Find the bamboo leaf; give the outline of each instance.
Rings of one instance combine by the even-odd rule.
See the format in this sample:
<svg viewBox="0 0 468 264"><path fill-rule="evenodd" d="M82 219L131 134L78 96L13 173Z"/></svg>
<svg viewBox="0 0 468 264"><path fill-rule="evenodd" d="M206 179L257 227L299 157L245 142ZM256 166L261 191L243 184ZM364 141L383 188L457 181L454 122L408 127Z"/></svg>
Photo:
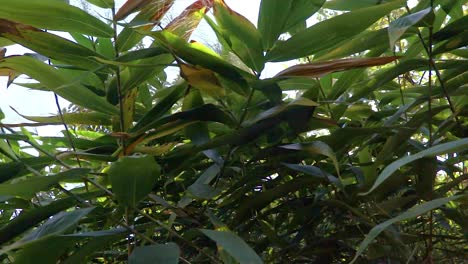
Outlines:
<svg viewBox="0 0 468 264"><path fill-rule="evenodd" d="M449 153L453 153L468 148L468 138L461 139L446 143L436 145L427 149L412 155L401 158L393 162L387 166L385 168L379 175L371 188L366 192L360 195L367 195L369 194L390 177L391 177L394 172L398 170L403 166L416 160L426 157L434 157L438 155Z"/></svg>
<svg viewBox="0 0 468 264"><path fill-rule="evenodd" d="M77 179L85 175L91 170L88 169L72 169L55 175L39 177L37 176L33 176L21 181L14 183L6 183L0 184L0 195L9 196L15 196L22 197L27 199L33 197L37 192L41 191L45 191L49 189L58 183L62 181Z"/></svg>
<svg viewBox="0 0 468 264"><path fill-rule="evenodd" d="M226 42L230 47L242 60L249 67L260 73L264 67L263 49L261 36L255 27L251 22L241 15L229 8L223 0L214 0L214 15L219 26L222 35Z"/></svg>
<svg viewBox="0 0 468 264"><path fill-rule="evenodd" d="M149 262L156 264L175 264L179 263L180 250L176 243L169 243L167 244L159 244L155 245L145 246L136 247L130 256L128 262L130 264L145 264Z"/></svg>
<svg viewBox="0 0 468 264"><path fill-rule="evenodd" d="M400 57L395 56L390 57L364 58L356 58L344 59L322 62L303 64L292 66L278 73L275 77L298 77L302 76L313 77L319 77L333 72L340 71L357 68L364 67L383 65L394 61Z"/></svg>
<svg viewBox="0 0 468 264"><path fill-rule="evenodd" d="M36 28L26 25L3 19L0 19L0 36L1 36L50 58L74 65L86 69L95 69L101 66L90 58L88 58L93 56L100 57L100 55L93 51L87 48L63 38L40 30Z"/></svg>
<svg viewBox="0 0 468 264"><path fill-rule="evenodd" d="M413 218L421 215L427 212L435 209L449 202L467 196L465 195L454 196L445 198L441 198L430 201L413 207L401 214L396 217L390 219L372 228L370 232L366 236L359 246L357 251L353 259L349 264L355 263L357 259L375 238L382 232L393 224L404 220Z"/></svg>
<svg viewBox="0 0 468 264"><path fill-rule="evenodd" d="M88 2L102 8L111 8L115 6L114 0L85 0Z"/></svg>
<svg viewBox="0 0 468 264"><path fill-rule="evenodd" d="M0 68L8 68L25 74L38 81L49 90L54 92L73 103L90 109L109 114L118 114L118 109L106 102L104 98L100 97L70 77L51 66L45 64L29 56L12 56L0 61Z"/></svg>
<svg viewBox="0 0 468 264"><path fill-rule="evenodd" d="M61 31L67 31L102 37L111 37L114 31L107 24L78 8L60 1L52 0L3 0L0 10L0 18L9 20L45 29ZM47 14L47 19L44 19L44 14Z"/></svg>
<svg viewBox="0 0 468 264"><path fill-rule="evenodd" d="M328 48L340 42L356 35L363 31L383 16L387 14L391 11L404 5L407 2L403 0L398 0L383 4L361 9L337 16L314 25L301 32L296 34L286 41L277 44L267 55L267 61L283 61L300 58L306 56L311 55Z"/></svg>
<svg viewBox="0 0 468 264"><path fill-rule="evenodd" d="M233 257L240 263L248 263L252 264L263 263L261 259L250 246L239 237L235 234L229 231L219 231L203 229L200 229L201 232L217 243L218 247L218 250L224 250L228 253Z"/></svg>

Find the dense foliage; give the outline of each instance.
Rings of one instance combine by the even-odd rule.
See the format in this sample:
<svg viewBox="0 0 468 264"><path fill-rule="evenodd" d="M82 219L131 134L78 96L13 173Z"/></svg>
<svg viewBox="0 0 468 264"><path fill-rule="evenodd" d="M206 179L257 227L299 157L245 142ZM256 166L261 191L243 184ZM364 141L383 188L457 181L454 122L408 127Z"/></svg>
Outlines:
<svg viewBox="0 0 468 264"><path fill-rule="evenodd" d="M467 31L466 0L419 0L411 9L405 0L261 0L257 27L221 0L198 0L173 19L169 17L174 0L129 0L117 9L113 0L87 0L95 9L113 13L109 20L59 0L2 0L0 7L0 47L18 44L36 53L21 55L0 55L0 74L26 88L52 92L74 104L66 112L59 107L56 116L25 116L29 124L0 124L0 258L3 263L315 263L461 263L466 255L468 154ZM204 19L215 33L220 48L212 49L190 37ZM63 138L33 134L28 126L63 125ZM265 78L265 63L281 63L292 60L296 64L270 78ZM180 77L173 81L165 75L180 69ZM35 81L16 78L23 74Z"/></svg>

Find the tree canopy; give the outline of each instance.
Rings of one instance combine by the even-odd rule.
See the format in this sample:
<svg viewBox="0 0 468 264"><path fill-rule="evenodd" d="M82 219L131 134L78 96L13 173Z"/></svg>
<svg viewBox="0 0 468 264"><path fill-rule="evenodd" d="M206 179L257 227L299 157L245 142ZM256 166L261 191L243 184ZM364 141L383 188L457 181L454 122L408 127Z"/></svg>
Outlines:
<svg viewBox="0 0 468 264"><path fill-rule="evenodd" d="M468 70L466 0L418 0L408 6L407 0L261 0L257 24L232 9L225 0L196 0L175 16L173 6L176 0L128 0L118 7L113 0L85 0L95 11L60 0L3 0L0 9L0 74L23 88L54 93L57 99L57 114L49 116L22 115L28 123L5 123L0 109L0 260L4 263L255 263L462 263L466 254L467 227ZM192 36L203 20L215 34L217 45L207 45ZM55 125L63 127L61 136L35 134L33 127ZM33 52L13 55L5 52L15 43ZM291 65L267 78L268 64ZM59 96L72 104L69 108L59 105ZM98 12L110 12L110 20Z"/></svg>

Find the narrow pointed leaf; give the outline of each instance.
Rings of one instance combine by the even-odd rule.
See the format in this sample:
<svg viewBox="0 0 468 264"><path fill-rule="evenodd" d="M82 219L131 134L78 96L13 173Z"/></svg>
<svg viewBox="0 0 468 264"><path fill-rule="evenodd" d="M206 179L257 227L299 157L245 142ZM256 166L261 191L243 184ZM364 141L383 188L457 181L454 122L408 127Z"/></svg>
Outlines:
<svg viewBox="0 0 468 264"><path fill-rule="evenodd" d="M49 90L54 92L73 103L97 111L110 114L118 114L118 109L106 102L104 98L100 97L82 85L78 83L71 77L64 74L55 68L28 56L12 56L0 61L0 68L14 69L14 70L25 74L38 81Z"/></svg>
<svg viewBox="0 0 468 264"><path fill-rule="evenodd" d="M150 262L156 264L175 264L179 263L180 250L176 243L169 243L167 244L161 244L145 246L136 247L133 251L129 258L128 263L131 264L145 264Z"/></svg>
<svg viewBox="0 0 468 264"><path fill-rule="evenodd" d="M82 176L85 176L89 169L72 169L55 175L39 177L37 176L33 176L21 181L14 183L6 183L0 184L0 195L9 196L16 196L26 198L30 198L34 196L37 192L49 190L52 187L61 181L64 181L78 179Z"/></svg>
<svg viewBox="0 0 468 264"><path fill-rule="evenodd" d="M302 144L293 144L285 145L281 146L281 148L293 150L302 150L307 152L311 154L320 154L326 156L331 159L335 167L338 176L340 176L339 165L339 164L335 155L334 151L326 144L320 141L314 141L314 142Z"/></svg>
<svg viewBox="0 0 468 264"><path fill-rule="evenodd" d="M86 0L86 1L99 7L108 9L114 7L115 3L114 4L114 0Z"/></svg>
<svg viewBox="0 0 468 264"><path fill-rule="evenodd" d="M229 231L217 231L213 230L201 229L200 231L211 239L216 242L218 246L218 250L224 250L240 263L260 264L264 262L261 259L249 245L243 240L235 234Z"/></svg>
<svg viewBox="0 0 468 264"><path fill-rule="evenodd" d="M89 49L73 42L50 33L45 32L33 27L7 20L0 19L0 36L1 36L50 58L66 63L86 69L96 69L101 65L89 57L100 57L100 55Z"/></svg>
<svg viewBox="0 0 468 264"><path fill-rule="evenodd" d="M391 57L364 58L353 58L336 60L324 62L313 63L296 65L286 69L277 74L275 77L291 77L296 76L319 77L329 73L362 67L366 67L382 65L392 62L400 57L394 56Z"/></svg>
<svg viewBox="0 0 468 264"><path fill-rule="evenodd" d="M231 48L242 60L248 66L258 72L262 71L264 67L263 51L261 35L250 21L227 6L224 0L214 0L214 14L223 36L226 42Z"/></svg>
<svg viewBox="0 0 468 264"><path fill-rule="evenodd" d="M118 11L115 16L115 20L119 20L123 19L132 13L137 11L145 6L151 2L153 0L127 0L124 4ZM155 0L158 1L160 0Z"/></svg>
<svg viewBox="0 0 468 264"><path fill-rule="evenodd" d="M258 21L258 28L262 36L265 50L270 50L276 42L281 34L287 32L296 26L302 23L305 24L306 19L311 16L319 10L325 1L326 0L269 0L267 1L261 1L260 11Z"/></svg>
<svg viewBox="0 0 468 264"><path fill-rule="evenodd" d="M374 6L343 14L318 23L295 35L286 41L277 44L267 55L267 61L283 61L300 58L306 56L314 54L360 33L370 26L379 19L387 14L391 11L404 5L407 1L397 0L385 4Z"/></svg>
<svg viewBox="0 0 468 264"><path fill-rule="evenodd" d="M445 198L441 198L437 199L415 206L411 208L405 212L397 216L379 224L373 228L371 230L366 236L364 240L361 243L353 259L350 263L355 263L357 259L376 237L382 232L393 224L404 220L413 218L421 215L427 212L435 209L442 206L447 203L467 196L465 195L454 196Z"/></svg>
<svg viewBox="0 0 468 264"><path fill-rule="evenodd" d="M390 177L392 176L392 174L403 166L416 160L426 157L433 157L439 155L449 153L453 153L462 150L466 150L468 147L468 138L465 138L454 141L433 146L425 150L412 155L401 158L393 162L387 166L385 168L379 175L370 190L360 195L366 195L370 193L376 189L380 185Z"/></svg>
<svg viewBox="0 0 468 264"><path fill-rule="evenodd" d="M0 18L6 19L25 24L44 29L72 32L95 36L110 37L114 34L112 28L100 20L90 15L84 11L78 8L60 1L52 0L2 0L2 6L0 9ZM44 18L47 13L47 19Z"/></svg>

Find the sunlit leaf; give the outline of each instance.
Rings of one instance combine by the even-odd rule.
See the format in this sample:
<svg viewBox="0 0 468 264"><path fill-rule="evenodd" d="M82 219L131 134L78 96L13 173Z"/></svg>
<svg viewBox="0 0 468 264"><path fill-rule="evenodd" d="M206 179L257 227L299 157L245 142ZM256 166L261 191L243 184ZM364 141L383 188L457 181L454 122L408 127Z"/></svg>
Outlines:
<svg viewBox="0 0 468 264"><path fill-rule="evenodd" d="M314 54L340 42L354 36L363 31L383 16L392 10L401 7L407 1L398 0L384 4L361 9L340 15L324 21L320 22L293 36L289 39L276 45L267 55L267 61L283 61L300 58L306 56Z"/></svg>
<svg viewBox="0 0 468 264"><path fill-rule="evenodd" d="M118 113L117 109L105 101L105 99L97 95L69 76L68 76L51 66L45 64L29 56L13 56L0 61L0 68L9 68L25 74L38 81L50 90L54 92L73 103L91 109L105 113L112 114Z"/></svg>
<svg viewBox="0 0 468 264"><path fill-rule="evenodd" d="M401 17L391 23L390 24L388 28L390 47L394 46L396 41L404 34L406 30L420 21L429 14L432 10L431 8L427 8L423 10L403 17Z"/></svg>
<svg viewBox="0 0 468 264"><path fill-rule="evenodd" d="M113 30L107 24L76 7L60 1L52 0L3 0L0 10L0 18L6 19L17 22L22 23L40 28L52 30L76 32L93 36L110 37L113 35ZM44 14L47 14L47 19L44 19Z"/></svg>

